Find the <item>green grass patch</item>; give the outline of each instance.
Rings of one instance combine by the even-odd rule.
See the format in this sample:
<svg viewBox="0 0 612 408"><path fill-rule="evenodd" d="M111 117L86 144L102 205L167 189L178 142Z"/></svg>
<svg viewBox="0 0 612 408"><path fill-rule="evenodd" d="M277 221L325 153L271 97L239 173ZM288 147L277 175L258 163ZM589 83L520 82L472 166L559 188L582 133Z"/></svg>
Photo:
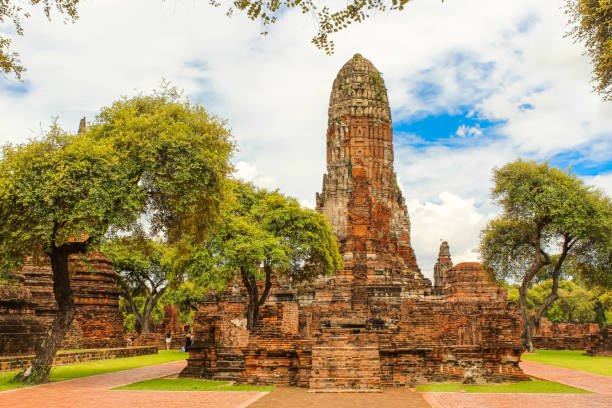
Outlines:
<svg viewBox="0 0 612 408"><path fill-rule="evenodd" d="M612 357L593 357L584 355L584 351L576 350L538 350L532 355L523 354L521 358L525 360L537 362L566 368L598 374L608 376L612 376Z"/></svg>
<svg viewBox="0 0 612 408"><path fill-rule="evenodd" d="M196 379L177 378L179 379L158 378L139 382L115 388L113 390L147 390L170 391L246 391L269 392L275 389L275 386L232 385L226 381L216 381Z"/></svg>
<svg viewBox="0 0 612 408"><path fill-rule="evenodd" d="M426 384L417 386L415 391L422 392L456 392L479 393L548 393L575 394L590 393L592 392L554 382L534 379L531 381L527 381L512 383L493 384L481 385L469 385L457 383Z"/></svg>
<svg viewBox="0 0 612 408"><path fill-rule="evenodd" d="M52 368L50 377L52 382L84 377L142 367L183 360L188 356L188 353L182 353L179 351L172 350L168 351L160 351L156 354L96 361L70 365L57 366ZM11 371L13 372L0 373L0 391L23 387L25 385L13 380L19 371Z"/></svg>

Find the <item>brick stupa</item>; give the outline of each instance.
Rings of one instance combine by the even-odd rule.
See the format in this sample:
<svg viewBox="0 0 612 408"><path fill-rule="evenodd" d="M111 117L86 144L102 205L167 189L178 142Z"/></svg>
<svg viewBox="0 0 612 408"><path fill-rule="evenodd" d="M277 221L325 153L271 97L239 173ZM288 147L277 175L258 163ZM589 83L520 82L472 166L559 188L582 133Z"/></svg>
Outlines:
<svg viewBox="0 0 612 408"><path fill-rule="evenodd" d="M72 255L69 262L71 277L70 281L75 303L75 317L60 347L62 349L108 348L125 346L123 323L123 316L119 308L119 294L116 284L116 274L112 267L112 262L99 252L90 252L84 256ZM0 292L12 293L13 300L9 303L0 300L0 341L4 342L0 350L0 355L18 355L34 353L53 321L57 310L57 306L53 292L53 273L47 258L37 259L30 257L25 262L18 275L22 282L18 291L10 289L11 285L0 285ZM2 317L3 307L7 308L12 314L10 322L13 329L8 329L8 319ZM15 331L14 335L9 335L10 330Z"/></svg>
<svg viewBox="0 0 612 408"><path fill-rule="evenodd" d="M515 381L528 379L518 366L521 350L519 341L520 321L518 311L507 303L504 290L488 280L485 272L478 263L463 263L452 267L449 248L441 248L438 288L420 273L411 244L410 223L404 199L398 186L393 168L393 141L390 110L383 78L370 61L357 54L343 66L334 82L330 99L327 139L327 173L323 178L323 190L317 197L317 209L327 216L334 230L344 262L344 269L331 277L321 277L314 282L295 288L287 282L277 281L260 313L260 320L252 331L246 329L245 313L247 302L246 291L237 280L227 291L208 298L196 313L194 327L196 341L190 350L190 358L182 375L260 384L299 385L314 391L379 391L382 386L400 386L429 381Z"/></svg>

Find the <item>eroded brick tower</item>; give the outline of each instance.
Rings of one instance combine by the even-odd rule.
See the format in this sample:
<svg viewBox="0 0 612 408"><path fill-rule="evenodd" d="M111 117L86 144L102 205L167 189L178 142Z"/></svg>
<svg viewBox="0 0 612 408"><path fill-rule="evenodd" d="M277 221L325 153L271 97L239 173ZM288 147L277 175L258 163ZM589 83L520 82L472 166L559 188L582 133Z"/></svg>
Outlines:
<svg viewBox="0 0 612 408"><path fill-rule="evenodd" d="M428 286L418 267L410 239L410 223L404 199L398 185L393 166L394 155L391 117L385 84L380 73L371 62L356 53L340 70L333 84L329 103L327 139L327 173L323 177L323 190L316 197L318 211L326 215L331 223L339 243L345 266L337 278L341 280L369 283L380 283L398 279L411 281L413 287Z"/></svg>

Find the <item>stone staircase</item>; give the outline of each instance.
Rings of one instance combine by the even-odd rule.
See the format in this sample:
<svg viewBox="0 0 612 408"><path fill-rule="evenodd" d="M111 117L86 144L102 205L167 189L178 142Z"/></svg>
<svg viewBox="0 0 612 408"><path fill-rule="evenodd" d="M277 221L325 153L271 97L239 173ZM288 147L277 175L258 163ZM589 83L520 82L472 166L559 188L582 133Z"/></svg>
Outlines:
<svg viewBox="0 0 612 408"><path fill-rule="evenodd" d="M220 348L216 354L217 359L216 360L215 369L211 379L221 381L231 381L239 379L242 373L245 369L245 362L243 354L238 350L230 348Z"/></svg>
<svg viewBox="0 0 612 408"><path fill-rule="evenodd" d="M309 392L382 392L381 385L380 359L378 346L370 346L350 344L345 336L332 337L327 343L313 346L312 351L312 365L309 383Z"/></svg>

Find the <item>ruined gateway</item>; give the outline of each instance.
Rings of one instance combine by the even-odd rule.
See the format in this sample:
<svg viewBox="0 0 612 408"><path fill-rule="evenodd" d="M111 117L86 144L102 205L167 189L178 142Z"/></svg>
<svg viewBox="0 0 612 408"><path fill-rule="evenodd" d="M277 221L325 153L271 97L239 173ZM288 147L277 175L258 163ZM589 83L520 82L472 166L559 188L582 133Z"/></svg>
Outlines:
<svg viewBox="0 0 612 408"><path fill-rule="evenodd" d="M195 343L182 376L201 377L250 383L308 386L311 391L377 391L383 386L397 386L429 381L459 380L469 382L527 380L518 365L521 349L519 344L520 322L518 312L506 302L506 291L487 280L486 274L478 263L452 264L448 245L444 242L436 265L434 285L420 273L411 244L409 216L394 173L391 117L385 85L380 74L370 62L357 53L342 67L334 81L330 99L327 138L327 173L323 176L323 190L316 198L318 210L327 216L336 235L345 267L334 276L321 278L305 286L293 289L285 282L276 282L269 298L260 313L260 319L252 333L245 329L246 292L237 282L225 292L210 298L200 308L195 317Z"/></svg>

